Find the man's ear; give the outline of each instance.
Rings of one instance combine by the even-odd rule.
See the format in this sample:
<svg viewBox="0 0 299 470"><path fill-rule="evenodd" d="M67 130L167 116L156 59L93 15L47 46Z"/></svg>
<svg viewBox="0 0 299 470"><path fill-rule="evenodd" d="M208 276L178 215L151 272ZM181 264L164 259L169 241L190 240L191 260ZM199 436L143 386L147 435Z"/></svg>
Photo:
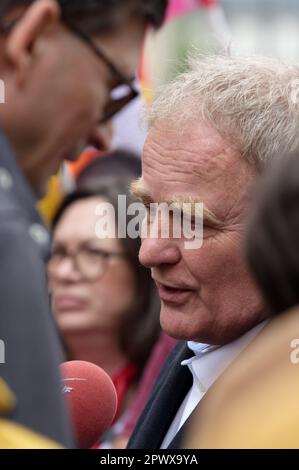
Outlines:
<svg viewBox="0 0 299 470"><path fill-rule="evenodd" d="M7 39L5 47L5 54L6 58L16 71L18 83L21 84L25 79L32 60L32 52L34 49L34 45L40 37L51 25L59 21L61 12L58 3L54 0L39 0L32 3L25 11L21 18L12 30Z"/></svg>

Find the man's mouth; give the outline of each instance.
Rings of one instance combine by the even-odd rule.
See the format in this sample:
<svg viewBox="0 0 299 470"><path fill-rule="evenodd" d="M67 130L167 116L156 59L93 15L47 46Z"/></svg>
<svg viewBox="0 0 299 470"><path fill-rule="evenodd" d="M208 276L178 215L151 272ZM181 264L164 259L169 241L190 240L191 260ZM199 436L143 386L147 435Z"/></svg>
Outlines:
<svg viewBox="0 0 299 470"><path fill-rule="evenodd" d="M156 282L157 288L158 286L159 295L161 300L166 303L170 303L180 305L185 303L189 298L193 292L193 290L184 287L180 287L172 286L160 283L161 282Z"/></svg>

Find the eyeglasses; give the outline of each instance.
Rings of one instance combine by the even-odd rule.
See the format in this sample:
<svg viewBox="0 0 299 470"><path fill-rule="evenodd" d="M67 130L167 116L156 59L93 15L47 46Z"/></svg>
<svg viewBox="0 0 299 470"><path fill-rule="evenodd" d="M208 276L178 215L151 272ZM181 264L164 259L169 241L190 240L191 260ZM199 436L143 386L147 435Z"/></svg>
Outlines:
<svg viewBox="0 0 299 470"><path fill-rule="evenodd" d="M135 78L130 78L123 74L119 69L93 41L86 33L62 15L62 20L65 25L72 33L78 37L88 45L96 55L108 68L118 84L117 87L112 90L110 94L110 98L104 108L102 115L99 120L99 124L104 124L118 113L135 98L139 96L139 92L134 85ZM5 34L9 33L22 17L19 17L5 24L5 23L0 24L0 33Z"/></svg>
<svg viewBox="0 0 299 470"><path fill-rule="evenodd" d="M127 78L119 69L107 56L93 41L87 34L71 22L69 20L63 19L64 23L72 33L76 35L89 46L100 60L105 64L116 79L118 84L117 88L112 90L110 99L106 105L102 116L100 119L99 124L103 124L109 120L124 108L128 104L139 95L139 91L134 86L135 78Z"/></svg>
<svg viewBox="0 0 299 470"><path fill-rule="evenodd" d="M75 251L66 250L64 247L60 247L54 248L48 262L48 272L49 276L54 278L57 276L57 272L62 262L68 258L72 261L75 268L86 280L91 281L101 278L105 273L107 269L109 260L111 257L126 258L124 253L111 252L96 248L92 248L87 246L83 246Z"/></svg>

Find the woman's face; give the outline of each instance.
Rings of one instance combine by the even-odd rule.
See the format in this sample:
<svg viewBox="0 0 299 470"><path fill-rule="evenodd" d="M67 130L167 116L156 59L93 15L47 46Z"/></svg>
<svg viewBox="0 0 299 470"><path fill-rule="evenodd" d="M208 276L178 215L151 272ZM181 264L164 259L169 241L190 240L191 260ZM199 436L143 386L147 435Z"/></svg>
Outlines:
<svg viewBox="0 0 299 470"><path fill-rule="evenodd" d="M133 270L124 253L123 247L117 238L111 238L101 239L96 236L96 228L98 220L96 213L97 205L106 201L98 197L78 200L67 208L56 227L53 236L53 257L49 264L49 284L52 295L52 307L59 326L64 334L69 334L81 332L118 332L123 317L133 304L136 293L135 278ZM103 257L101 251L114 255ZM77 261L73 261L76 256Z"/></svg>

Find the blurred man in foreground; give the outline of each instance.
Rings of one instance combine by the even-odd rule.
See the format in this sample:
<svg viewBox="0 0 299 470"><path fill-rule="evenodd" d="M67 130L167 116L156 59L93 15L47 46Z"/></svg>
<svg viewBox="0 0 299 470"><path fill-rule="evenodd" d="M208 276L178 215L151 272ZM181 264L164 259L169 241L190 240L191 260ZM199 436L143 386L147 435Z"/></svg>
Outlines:
<svg viewBox="0 0 299 470"><path fill-rule="evenodd" d="M133 192L142 199L147 207L152 203L169 203L200 202L204 203L203 220L203 243L200 249L187 249L184 238L160 237L160 214L153 216L152 211L145 224L158 227L158 237L144 237L139 260L151 269L162 300L161 317L162 328L170 335L189 343L181 342L171 355L162 372L129 444L129 448L176 448L180 446L182 434L191 415L215 381L265 325L269 312L251 276L243 251L244 234L246 230L251 188L256 176L267 167L277 150L281 156L286 149L295 148L299 142L297 129L299 122L298 103L292 99L292 85L298 74L298 69L264 57L238 58L220 56L193 60L190 71L183 74L172 84L166 87L154 104L149 118L151 126L143 154L143 178L133 186Z"/></svg>
<svg viewBox="0 0 299 470"><path fill-rule="evenodd" d="M1 366L1 375L16 395L17 405L11 415L12 419L67 446L73 443L60 394L58 365L62 358L59 339L49 309L43 260L48 256L49 237L35 209L36 198L44 193L49 176L57 171L64 158L73 157L86 145L91 144L106 148L106 125L109 119L137 94L132 84L147 25L161 26L167 0L121 0L112 2L108 0L5 0L0 4L0 74L5 86L6 103L0 106L0 122L2 130L0 137L0 248L1 268L0 289L1 305L0 324L1 338L5 344L6 364ZM123 84L127 92L117 101L111 97L112 89Z"/></svg>

